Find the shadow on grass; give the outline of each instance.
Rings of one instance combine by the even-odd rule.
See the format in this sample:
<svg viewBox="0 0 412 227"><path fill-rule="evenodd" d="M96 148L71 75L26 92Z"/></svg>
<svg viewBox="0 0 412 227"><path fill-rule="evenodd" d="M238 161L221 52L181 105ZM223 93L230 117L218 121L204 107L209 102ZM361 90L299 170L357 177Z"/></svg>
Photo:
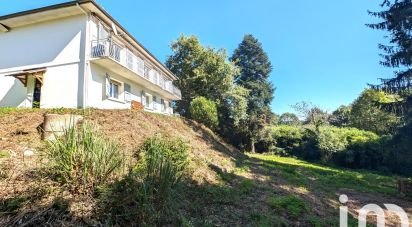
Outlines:
<svg viewBox="0 0 412 227"><path fill-rule="evenodd" d="M331 192L336 192L341 189L349 189L356 190L361 192L380 193L388 194L393 196L397 195L396 184L396 177L381 175L365 171L358 171L343 169L335 169L331 167L314 164L290 158L283 158L274 156L258 155L251 155L250 159L246 162L265 167L266 171L273 172L279 175L294 186L312 186L314 190L317 189L322 189Z"/></svg>
<svg viewBox="0 0 412 227"><path fill-rule="evenodd" d="M70 201L62 197L58 197L46 204L41 203L40 200L47 194L39 189L38 189L32 191L23 193L10 198L0 200L0 226L67 226L69 225L84 226L87 224L80 220L76 220L76 218L71 215L69 208Z"/></svg>

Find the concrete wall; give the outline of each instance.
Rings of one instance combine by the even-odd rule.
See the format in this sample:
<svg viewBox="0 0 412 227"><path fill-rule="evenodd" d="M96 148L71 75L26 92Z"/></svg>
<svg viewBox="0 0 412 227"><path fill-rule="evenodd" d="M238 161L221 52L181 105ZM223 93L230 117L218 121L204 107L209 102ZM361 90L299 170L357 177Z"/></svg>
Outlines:
<svg viewBox="0 0 412 227"><path fill-rule="evenodd" d="M34 80L29 80L27 89L16 78L3 76L11 73L30 68L47 67L47 71L44 77L44 84L42 88L42 95L40 104L42 108L65 107L81 107L83 98L83 89L82 78L84 70L83 64L84 62L85 41L87 21L87 16L83 15L12 29L9 33L0 33L0 106L31 107L31 95L33 88Z"/></svg>

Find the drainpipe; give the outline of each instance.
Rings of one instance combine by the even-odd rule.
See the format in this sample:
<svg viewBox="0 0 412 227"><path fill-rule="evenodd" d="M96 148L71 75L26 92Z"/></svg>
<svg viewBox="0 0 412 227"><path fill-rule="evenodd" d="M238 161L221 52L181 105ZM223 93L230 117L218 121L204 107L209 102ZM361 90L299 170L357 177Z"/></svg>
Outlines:
<svg viewBox="0 0 412 227"><path fill-rule="evenodd" d="M83 91L82 104L81 104L83 109L87 108L88 102L87 104L88 98L88 75L89 61L85 59L87 59L87 53L89 41L89 25L90 15L78 2L76 5L87 17L87 18L84 37L83 41L84 45L84 50L83 48L84 53L82 57L83 58L81 61L83 65Z"/></svg>

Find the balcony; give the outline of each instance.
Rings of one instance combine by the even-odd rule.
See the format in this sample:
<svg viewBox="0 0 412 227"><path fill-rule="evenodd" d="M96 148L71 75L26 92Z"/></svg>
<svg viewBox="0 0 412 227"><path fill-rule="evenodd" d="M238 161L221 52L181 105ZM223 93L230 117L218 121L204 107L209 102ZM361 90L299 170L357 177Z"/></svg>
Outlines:
<svg viewBox="0 0 412 227"><path fill-rule="evenodd" d="M117 64L119 64L128 71L125 75L129 75L128 79L139 82L146 87L160 93L161 94L165 93L161 91L165 91L171 95L166 95L166 97L174 100L178 99L179 101L181 98L181 92L178 88L173 85L172 80L167 78L156 70L148 68L145 64L144 60L134 54L129 49L122 47L118 44L110 39L106 39L102 40L95 40L91 42L91 57L95 59L102 60L102 65L106 67L110 66L112 62L106 62L105 59L109 59ZM132 72L132 75L129 73Z"/></svg>

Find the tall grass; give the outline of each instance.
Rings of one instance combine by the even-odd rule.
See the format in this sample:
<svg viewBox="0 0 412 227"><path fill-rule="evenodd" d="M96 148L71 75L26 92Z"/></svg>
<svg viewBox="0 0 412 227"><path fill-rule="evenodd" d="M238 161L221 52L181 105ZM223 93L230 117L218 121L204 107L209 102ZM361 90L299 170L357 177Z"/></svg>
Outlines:
<svg viewBox="0 0 412 227"><path fill-rule="evenodd" d="M46 150L46 156L51 161L54 171L62 182L69 184L75 187L92 188L107 183L108 179L113 176L122 165L123 161L123 157L120 152L117 144L107 139L95 124L86 122L76 127L72 127L64 131L63 135L57 137L55 141L50 141Z"/></svg>
<svg viewBox="0 0 412 227"><path fill-rule="evenodd" d="M139 149L139 160L135 168L123 179L104 191L102 195L104 206L103 210L107 211L111 225L127 226L131 225L144 226L148 226L161 225L161 221L170 213L171 197L175 186L181 178L184 172L187 162L187 153L188 147L183 141L162 136L155 136L146 140Z"/></svg>

